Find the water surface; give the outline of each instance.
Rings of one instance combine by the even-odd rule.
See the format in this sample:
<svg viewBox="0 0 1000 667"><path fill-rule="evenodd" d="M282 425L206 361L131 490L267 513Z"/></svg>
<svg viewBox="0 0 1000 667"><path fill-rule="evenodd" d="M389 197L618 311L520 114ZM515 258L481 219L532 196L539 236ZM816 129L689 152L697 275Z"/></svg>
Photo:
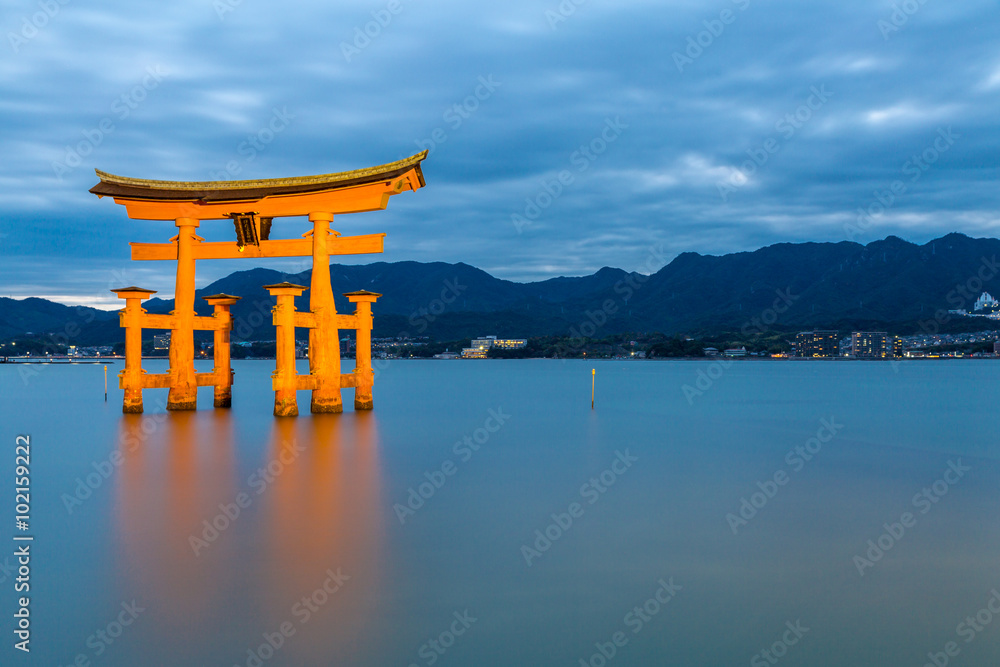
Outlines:
<svg viewBox="0 0 1000 667"><path fill-rule="evenodd" d="M104 403L101 366L0 366L5 449L0 474L12 480L15 435L30 434L32 442L32 653L14 651L10 619L16 604L12 576L0 570L6 664L69 665L81 655L93 665L596 665L771 665L760 651L774 651L786 665L922 665L955 641L953 665L1000 665L1000 622L959 625L985 608L1000 585L996 363L987 361L880 363L744 361L725 367L707 362L407 361L386 364L376 379L375 412L349 412L314 417L308 414L308 392L300 392L300 418L272 418L271 361L237 361L232 411L211 409L211 388L201 390L197 413L165 413L165 390L147 390L144 416L122 416L117 388ZM13 492L2 505L13 555ZM590 410L591 368L597 369L597 409ZM165 361L145 361L147 372L163 372Z"/></svg>

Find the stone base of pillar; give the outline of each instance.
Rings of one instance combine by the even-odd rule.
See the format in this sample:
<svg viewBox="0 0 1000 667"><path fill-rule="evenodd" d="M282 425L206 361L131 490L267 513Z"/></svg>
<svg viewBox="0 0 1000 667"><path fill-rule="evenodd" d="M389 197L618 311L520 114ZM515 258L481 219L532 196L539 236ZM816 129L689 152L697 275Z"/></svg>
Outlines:
<svg viewBox="0 0 1000 667"><path fill-rule="evenodd" d="M123 404L122 412L126 414L140 414L144 412L141 390L136 390L126 389Z"/></svg>
<svg viewBox="0 0 1000 667"><path fill-rule="evenodd" d="M231 392L227 392L225 393L217 393L214 397L214 408L231 408L232 402Z"/></svg>
<svg viewBox="0 0 1000 667"><path fill-rule="evenodd" d="M290 398L279 398L276 394L274 406L274 416L279 417L293 417L299 414L296 400L294 397Z"/></svg>
<svg viewBox="0 0 1000 667"><path fill-rule="evenodd" d="M172 411L184 411L197 409L197 397L196 390L182 390L178 388L170 388L166 409Z"/></svg>
<svg viewBox="0 0 1000 667"><path fill-rule="evenodd" d="M360 387L356 387L355 392L354 406L356 411L363 410L373 410L373 405L372 386L362 386Z"/></svg>
<svg viewBox="0 0 1000 667"><path fill-rule="evenodd" d="M312 392L311 408L311 412L315 414L328 413L342 413L343 409L342 398L339 389L334 393L321 392L317 390Z"/></svg>

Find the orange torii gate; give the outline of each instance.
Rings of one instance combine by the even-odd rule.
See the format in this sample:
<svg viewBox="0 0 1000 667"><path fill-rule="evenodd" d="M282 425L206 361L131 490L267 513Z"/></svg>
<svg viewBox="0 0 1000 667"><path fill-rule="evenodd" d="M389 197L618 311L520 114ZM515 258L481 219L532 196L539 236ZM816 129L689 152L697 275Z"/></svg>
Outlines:
<svg viewBox="0 0 1000 667"><path fill-rule="evenodd" d="M278 299L273 322L278 328L277 369L271 380L275 395L274 415L297 415L295 389L312 389L311 412L342 412L341 388L355 387L355 410L371 409L373 378L370 347L371 305L380 295L364 291L345 294L357 307L352 315L337 315L328 268L330 255L382 253L384 234L344 237L329 228L336 214L386 209L390 196L425 186L420 164L428 155L427 150L404 160L356 171L304 177L243 181L193 182L155 181L117 176L96 170L101 181L89 191L125 206L129 219L173 220L179 232L166 243L131 243L133 260L177 260L174 310L168 315L148 314L140 305L155 291L132 287L114 290L127 304L120 314L121 326L126 329L126 368L120 374L120 387L125 390L123 412L143 412L142 388L169 388L167 410L195 410L198 386L215 386L215 407L229 407L231 400L232 372L230 367L229 333L233 323L229 309L240 297L222 294L204 298L215 307L212 317L200 317L195 314L195 262L200 259L293 257L312 255L309 313L294 313L293 297L308 288L285 283L265 287ZM141 328L171 329L168 374L146 374L141 368ZM194 371L194 330L215 331L215 367L209 374ZM300 239L269 240L273 218L306 215L313 225ZM206 242L194 233L202 220L232 219L238 240L231 242ZM341 374L339 329L357 330L356 368L352 374ZM294 327L309 327L309 375L295 374Z"/></svg>

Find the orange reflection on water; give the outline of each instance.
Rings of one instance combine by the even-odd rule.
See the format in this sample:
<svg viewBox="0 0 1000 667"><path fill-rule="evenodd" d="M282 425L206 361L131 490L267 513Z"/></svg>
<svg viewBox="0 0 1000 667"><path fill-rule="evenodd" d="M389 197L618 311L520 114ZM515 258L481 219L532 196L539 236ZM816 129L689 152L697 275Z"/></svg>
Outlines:
<svg viewBox="0 0 1000 667"><path fill-rule="evenodd" d="M218 556L234 550L221 538L211 544L215 557L195 553L191 538L204 539L204 521L211 521L219 511L218 503L231 501L235 494L231 415L224 410L207 413L180 412L154 415L123 415L120 449L122 456L119 507L122 547L133 582L155 607L157 622L172 632L197 632L217 611L221 560Z"/></svg>
<svg viewBox="0 0 1000 667"><path fill-rule="evenodd" d="M272 440L272 460L291 461L272 480L266 522L268 562L273 564L273 573L267 577L267 610L279 610L271 619L275 626L289 620L296 634L282 650L293 664L348 664L357 647L357 639L370 622L380 583L378 566L383 538L383 510L380 500L378 445L375 418L373 414L361 412L338 415L314 415L308 420L276 419Z"/></svg>
<svg viewBox="0 0 1000 667"><path fill-rule="evenodd" d="M225 410L123 416L120 449L122 459L118 507L124 573L131 590L140 590L155 617L156 635L143 643L176 659L195 660L223 650L230 664L246 664L247 654L284 623L295 631L282 646L280 664L344 664L354 652L355 640L372 616L378 594L383 531L377 429L372 413L303 416L296 419L270 419L271 433L249 430L244 442L235 442L233 432L239 416ZM341 579L333 583L330 572Z"/></svg>

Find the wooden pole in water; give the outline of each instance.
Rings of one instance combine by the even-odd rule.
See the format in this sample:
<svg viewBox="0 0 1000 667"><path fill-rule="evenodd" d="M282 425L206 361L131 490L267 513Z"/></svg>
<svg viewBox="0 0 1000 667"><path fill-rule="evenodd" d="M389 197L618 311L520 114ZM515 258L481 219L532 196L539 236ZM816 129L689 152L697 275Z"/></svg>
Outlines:
<svg viewBox="0 0 1000 667"><path fill-rule="evenodd" d="M596 369L592 369L592 409L594 409L595 382L596 380Z"/></svg>
<svg viewBox="0 0 1000 667"><path fill-rule="evenodd" d="M105 402L107 402L107 397L108 393L107 388L107 364L103 364L104 368L104 386Z"/></svg>

